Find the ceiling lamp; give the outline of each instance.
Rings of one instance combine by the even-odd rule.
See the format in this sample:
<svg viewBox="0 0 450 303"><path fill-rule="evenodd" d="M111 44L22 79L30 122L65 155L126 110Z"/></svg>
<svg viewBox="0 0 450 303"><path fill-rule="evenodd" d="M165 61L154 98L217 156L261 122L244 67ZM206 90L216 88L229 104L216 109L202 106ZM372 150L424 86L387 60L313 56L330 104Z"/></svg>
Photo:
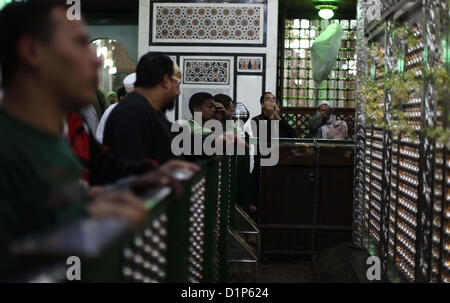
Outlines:
<svg viewBox="0 0 450 303"><path fill-rule="evenodd" d="M319 10L318 14L322 19L326 19L327 20L333 17L334 15L334 9L335 11L338 7L334 5L317 5L315 8Z"/></svg>

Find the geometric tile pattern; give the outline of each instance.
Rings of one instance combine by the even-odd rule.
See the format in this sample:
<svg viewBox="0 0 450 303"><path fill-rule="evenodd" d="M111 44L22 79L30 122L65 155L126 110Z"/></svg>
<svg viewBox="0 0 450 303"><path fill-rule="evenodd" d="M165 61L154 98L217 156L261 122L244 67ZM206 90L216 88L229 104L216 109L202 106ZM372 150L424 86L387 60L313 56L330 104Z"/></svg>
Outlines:
<svg viewBox="0 0 450 303"><path fill-rule="evenodd" d="M191 43L195 42L200 43L232 43L259 44L263 43L264 23L264 4L253 4L199 3L153 3L153 10L152 23L153 33L152 42L157 43Z"/></svg>
<svg viewBox="0 0 450 303"><path fill-rule="evenodd" d="M261 57L238 57L238 64L237 71L240 72L262 72L263 66L263 58Z"/></svg>
<svg viewBox="0 0 450 303"><path fill-rule="evenodd" d="M212 60L198 59L185 59L184 62L184 67L183 71L184 77L183 84L208 84L229 85L230 81L229 76L230 60L216 59Z"/></svg>

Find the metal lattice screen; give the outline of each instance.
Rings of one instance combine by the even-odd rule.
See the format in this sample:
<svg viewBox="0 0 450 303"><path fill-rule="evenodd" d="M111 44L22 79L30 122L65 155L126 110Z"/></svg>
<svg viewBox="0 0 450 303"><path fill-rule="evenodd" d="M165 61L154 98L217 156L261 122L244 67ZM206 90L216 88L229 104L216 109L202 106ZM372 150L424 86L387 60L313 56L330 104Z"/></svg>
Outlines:
<svg viewBox="0 0 450 303"><path fill-rule="evenodd" d="M319 100L325 100L330 101L333 107L354 107L356 79L356 20L323 20L315 19L311 20L303 19L286 19L285 23L284 38L285 36L284 50L282 92L282 107L315 107L314 82L312 78L312 70L311 53L310 49L314 41L327 26L332 23L340 23L344 31L344 35L339 53L337 64L330 74L329 78L322 82L320 89L321 92Z"/></svg>

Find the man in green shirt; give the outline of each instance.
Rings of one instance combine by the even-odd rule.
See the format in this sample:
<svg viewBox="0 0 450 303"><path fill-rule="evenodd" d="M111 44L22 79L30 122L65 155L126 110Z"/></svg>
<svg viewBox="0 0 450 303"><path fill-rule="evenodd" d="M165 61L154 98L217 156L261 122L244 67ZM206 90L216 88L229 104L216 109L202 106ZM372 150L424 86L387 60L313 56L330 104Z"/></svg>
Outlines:
<svg viewBox="0 0 450 303"><path fill-rule="evenodd" d="M208 128L204 127L205 123L210 120L215 119L216 111L216 105L213 97L211 94L204 92L200 92L191 96L189 103L189 108L191 113L193 117L189 122L191 133L196 134L209 135L213 132ZM201 113L201 124L194 120L194 113Z"/></svg>
<svg viewBox="0 0 450 303"><path fill-rule="evenodd" d="M4 97L0 111L0 282L15 274L20 263L9 254L9 248L12 241L20 239L30 234L54 228L60 223L83 216L104 217L115 217L125 219L137 228L145 218L147 213L141 199L129 192L101 192L90 198L81 182L81 168L69 145L62 139L62 120L69 111L77 110L86 106L93 100L98 81L97 70L101 63L91 48L86 28L81 20L69 21L66 14L67 7L64 2L30 0L25 2L10 4L0 12L0 34L3 40L0 50L0 60ZM171 181L160 176L160 184L167 184Z"/></svg>

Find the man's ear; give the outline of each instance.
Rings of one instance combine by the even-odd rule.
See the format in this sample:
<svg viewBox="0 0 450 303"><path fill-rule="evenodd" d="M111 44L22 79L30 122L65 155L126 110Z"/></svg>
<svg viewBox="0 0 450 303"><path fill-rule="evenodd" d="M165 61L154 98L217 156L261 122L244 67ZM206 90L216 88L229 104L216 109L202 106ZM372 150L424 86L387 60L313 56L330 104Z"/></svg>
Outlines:
<svg viewBox="0 0 450 303"><path fill-rule="evenodd" d="M40 56L41 46L37 40L33 38L29 35L23 35L19 40L17 44L17 50L19 61L26 66L32 68L37 68L40 64Z"/></svg>
<svg viewBox="0 0 450 303"><path fill-rule="evenodd" d="M170 76L167 74L165 75L164 75L162 83L163 88L165 88L165 89L170 87L170 82L172 81Z"/></svg>

